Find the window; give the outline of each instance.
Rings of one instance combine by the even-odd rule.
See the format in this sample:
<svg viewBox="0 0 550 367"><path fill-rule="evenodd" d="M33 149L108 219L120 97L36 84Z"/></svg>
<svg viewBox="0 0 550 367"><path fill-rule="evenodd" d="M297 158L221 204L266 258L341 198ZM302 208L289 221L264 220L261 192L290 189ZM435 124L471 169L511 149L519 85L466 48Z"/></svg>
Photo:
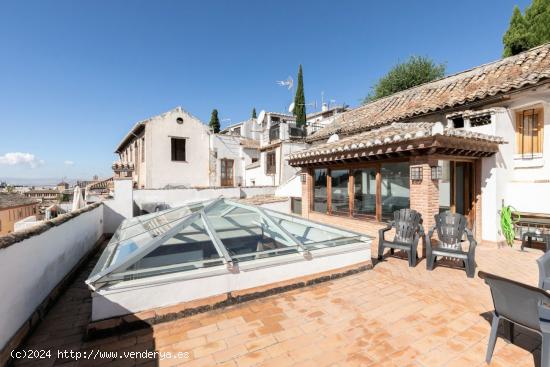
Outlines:
<svg viewBox="0 0 550 367"><path fill-rule="evenodd" d="M221 173L221 186L232 186L234 185L233 180L233 169L234 161L230 159L221 159L220 163Z"/></svg>
<svg viewBox="0 0 550 367"><path fill-rule="evenodd" d="M186 161L186 139L182 138L171 138L171 160L174 161Z"/></svg>
<svg viewBox="0 0 550 367"><path fill-rule="evenodd" d="M232 132L234 136L235 135L240 136L241 134L241 128L239 127L235 128L234 128Z"/></svg>
<svg viewBox="0 0 550 367"><path fill-rule="evenodd" d="M312 205L312 211L363 218L368 217L378 220L382 220L392 217L394 211L405 208L409 208L410 203L409 178L409 162L394 162L374 165L362 168L352 169L331 169L321 168L313 170Z"/></svg>
<svg viewBox="0 0 550 367"><path fill-rule="evenodd" d="M381 169L381 185L382 217L385 218L391 218L394 211L406 208L409 208L409 200L410 196L409 187L409 165L406 161L402 163L390 163L382 164Z"/></svg>
<svg viewBox="0 0 550 367"><path fill-rule="evenodd" d="M353 171L354 193L354 199L353 216L376 216L376 167L370 167L372 168L358 169Z"/></svg>
<svg viewBox="0 0 550 367"><path fill-rule="evenodd" d="M532 158L536 155L540 155L542 151L543 123L543 110L539 108L535 108L531 109L528 109L521 111L516 114L516 153L521 155L524 158Z"/></svg>
<svg viewBox="0 0 550 367"><path fill-rule="evenodd" d="M276 151L266 152L266 174L275 174L276 172Z"/></svg>
<svg viewBox="0 0 550 367"><path fill-rule="evenodd" d="M251 163L254 163L258 161L258 159L259 158L255 157L251 159Z"/></svg>
<svg viewBox="0 0 550 367"><path fill-rule="evenodd" d="M464 120L462 116L460 116L452 119L453 123L453 127L456 128L464 128Z"/></svg>
<svg viewBox="0 0 550 367"><path fill-rule="evenodd" d="M348 186L349 182L349 170L332 170L330 175L331 177L331 210L333 214L349 215L349 190Z"/></svg>
<svg viewBox="0 0 550 367"><path fill-rule="evenodd" d="M492 115L489 114L485 115L474 117L470 119L470 126L473 127L488 125L491 123L491 116Z"/></svg>
<svg viewBox="0 0 550 367"><path fill-rule="evenodd" d="M313 211L322 212L324 213L327 212L327 169L314 169L314 177L313 204Z"/></svg>
<svg viewBox="0 0 550 367"><path fill-rule="evenodd" d="M301 215L302 213L302 198L300 197L291 197L291 212L294 214Z"/></svg>

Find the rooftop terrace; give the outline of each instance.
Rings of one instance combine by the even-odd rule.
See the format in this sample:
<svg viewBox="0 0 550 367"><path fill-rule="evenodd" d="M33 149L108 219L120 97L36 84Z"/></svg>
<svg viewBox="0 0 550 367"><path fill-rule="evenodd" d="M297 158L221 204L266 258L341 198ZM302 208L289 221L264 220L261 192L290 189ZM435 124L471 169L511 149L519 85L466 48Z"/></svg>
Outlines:
<svg viewBox="0 0 550 367"><path fill-rule="evenodd" d="M98 258L99 253L79 274L26 342L24 349L50 349L54 357L38 363L34 360L17 360L15 366L33 365L48 366L64 364L82 366L107 364L111 366L155 365L162 366L182 365L187 366L332 366L483 366L490 326L491 299L488 288L480 278L468 279L462 270L439 266L431 272L426 271L424 259L414 268L408 268L406 260L392 257L375 264L374 269L307 287L172 321L160 323L127 333L85 341L84 334L91 311L90 293L84 282ZM478 269L504 276L533 285L538 281L535 259L542 254L539 250L527 249L524 253L515 248L499 248L479 246L477 250ZM517 328L514 344L498 339L492 366L534 366L539 360L539 337ZM58 358L57 350L88 352L109 352L150 351L176 354L181 351L180 358L167 358L167 353L149 358L100 358L75 361L70 358Z"/></svg>

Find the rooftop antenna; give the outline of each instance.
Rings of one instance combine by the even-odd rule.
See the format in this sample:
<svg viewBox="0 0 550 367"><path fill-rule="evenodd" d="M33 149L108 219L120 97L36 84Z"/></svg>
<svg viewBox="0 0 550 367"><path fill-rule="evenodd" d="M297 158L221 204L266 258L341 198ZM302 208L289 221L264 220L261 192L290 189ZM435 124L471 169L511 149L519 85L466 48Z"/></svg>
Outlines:
<svg viewBox="0 0 550 367"><path fill-rule="evenodd" d="M293 88L294 82L292 77L290 76L285 80L277 81L276 83L280 86L287 87L288 90L290 90Z"/></svg>

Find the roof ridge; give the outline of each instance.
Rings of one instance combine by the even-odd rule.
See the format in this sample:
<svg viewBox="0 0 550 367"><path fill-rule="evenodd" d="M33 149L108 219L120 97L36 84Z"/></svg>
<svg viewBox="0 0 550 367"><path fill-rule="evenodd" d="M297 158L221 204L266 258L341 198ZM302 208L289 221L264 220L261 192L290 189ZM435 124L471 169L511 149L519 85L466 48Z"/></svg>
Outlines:
<svg viewBox="0 0 550 367"><path fill-rule="evenodd" d="M341 133L350 134L398 121L402 121L460 105L489 98L497 95L540 83L546 79L550 79L550 60L548 56L550 49L550 43L546 43L519 54L484 64L394 93L390 95L364 104L341 114L330 124L305 139L309 142L324 139L334 133Z"/></svg>
<svg viewBox="0 0 550 367"><path fill-rule="evenodd" d="M503 63L508 62L512 59L519 58L523 55L534 51L546 47L550 48L550 42L548 42L543 44L522 52L518 54L495 60L457 72L442 77L434 80L417 85L375 100L366 103L356 108L357 109L361 108L367 105L392 97L405 93L432 83L434 84L438 82L458 76L475 70L479 70L492 65L499 63Z"/></svg>

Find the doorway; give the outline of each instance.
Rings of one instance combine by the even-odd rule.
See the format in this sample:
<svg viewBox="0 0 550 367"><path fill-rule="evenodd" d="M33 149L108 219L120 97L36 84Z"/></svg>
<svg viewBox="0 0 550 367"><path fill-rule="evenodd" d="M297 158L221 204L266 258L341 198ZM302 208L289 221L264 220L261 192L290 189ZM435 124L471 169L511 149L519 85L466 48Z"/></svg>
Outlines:
<svg viewBox="0 0 550 367"><path fill-rule="evenodd" d="M220 163L221 165L221 182L221 186L225 187L230 186L230 187L234 186L233 177L233 172L234 160L230 159L221 159Z"/></svg>
<svg viewBox="0 0 550 367"><path fill-rule="evenodd" d="M456 213L463 214L468 219L468 227L473 230L475 229L475 167L473 162L461 161L440 161L439 164L442 168L442 177L439 182L440 208L439 212L449 211Z"/></svg>

